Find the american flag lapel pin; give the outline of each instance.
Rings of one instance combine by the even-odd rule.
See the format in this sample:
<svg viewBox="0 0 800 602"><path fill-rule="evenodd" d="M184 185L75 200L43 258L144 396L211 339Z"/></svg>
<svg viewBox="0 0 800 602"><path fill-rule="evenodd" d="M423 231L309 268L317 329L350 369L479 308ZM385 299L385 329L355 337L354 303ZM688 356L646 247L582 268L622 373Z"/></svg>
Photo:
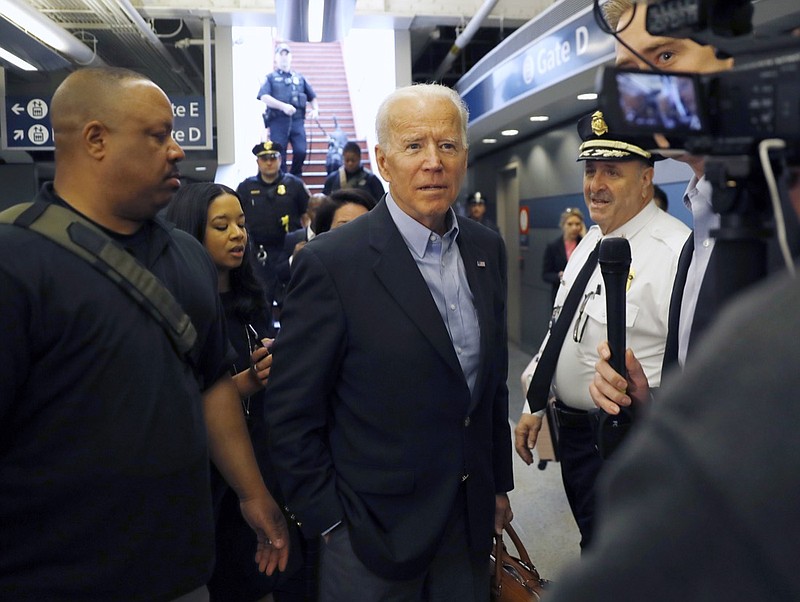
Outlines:
<svg viewBox="0 0 800 602"><path fill-rule="evenodd" d="M477 267L481 268L485 268L486 266L486 262L482 260L478 260L477 263Z"/></svg>

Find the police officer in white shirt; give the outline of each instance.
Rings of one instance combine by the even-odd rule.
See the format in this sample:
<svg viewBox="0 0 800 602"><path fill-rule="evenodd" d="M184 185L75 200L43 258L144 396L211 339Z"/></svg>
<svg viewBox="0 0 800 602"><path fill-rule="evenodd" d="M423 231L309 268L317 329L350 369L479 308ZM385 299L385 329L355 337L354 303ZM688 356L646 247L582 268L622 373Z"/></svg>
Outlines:
<svg viewBox="0 0 800 602"><path fill-rule="evenodd" d="M603 237L625 237L630 243L632 259L626 294L626 332L628 344L635 351L651 383L659 383L666 339L670 296L680 252L690 230L677 219L658 209L652 198L654 162L663 158L644 150L649 146L643 140L610 132L600 111L580 119L578 128L582 141L577 159L584 162L584 198L591 217L597 225L591 227L570 258L554 303L554 317L558 314L578 273L597 244ZM606 300L602 276L598 265L590 278L562 346L552 383L558 427L558 442L562 476L568 501L581 533L581 547L585 548L591 540L594 511L594 484L602 465L588 413L594 406L589 393L589 385L594 375L598 344L606 339ZM541 413L523 415L515 431L515 447L522 459L529 465L542 420Z"/></svg>

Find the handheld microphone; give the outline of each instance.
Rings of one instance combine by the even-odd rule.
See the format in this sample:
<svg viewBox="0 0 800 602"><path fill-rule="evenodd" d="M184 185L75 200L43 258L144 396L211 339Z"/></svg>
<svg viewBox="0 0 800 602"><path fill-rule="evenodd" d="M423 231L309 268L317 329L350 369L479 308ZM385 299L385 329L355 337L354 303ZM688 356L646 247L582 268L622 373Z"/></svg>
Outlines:
<svg viewBox="0 0 800 602"><path fill-rule="evenodd" d="M607 337L611 353L610 364L619 374L626 377L625 360L626 338L626 292L631 260L630 245L628 239L618 238L606 238L601 241L599 252L599 262L606 291L606 303ZM627 433L633 421L633 414L630 408L620 408L620 414L612 415L598 410L597 448L602 458L607 459L619 445Z"/></svg>
<svg viewBox="0 0 800 602"><path fill-rule="evenodd" d="M599 252L599 263L606 291L607 337L611 353L610 365L620 374L625 376L626 320L626 291L631 259L630 242L624 238L606 238L601 241Z"/></svg>

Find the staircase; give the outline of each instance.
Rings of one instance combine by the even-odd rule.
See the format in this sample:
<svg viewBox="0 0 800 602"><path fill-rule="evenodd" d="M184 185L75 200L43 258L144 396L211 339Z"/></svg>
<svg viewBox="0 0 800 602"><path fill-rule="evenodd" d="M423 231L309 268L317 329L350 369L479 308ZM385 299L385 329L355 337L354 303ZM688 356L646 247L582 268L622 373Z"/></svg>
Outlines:
<svg viewBox="0 0 800 602"><path fill-rule="evenodd" d="M321 192L327 175L325 167L329 138L335 131L334 115L340 129L346 134L348 140L358 142L362 149L363 164L369 168L368 154L365 140L356 138L353 115L342 50L340 42L320 43L301 43L289 42L292 53L292 70L304 75L316 94L320 110L319 125L314 121L307 119L305 123L308 146L307 155L303 171L303 179L312 193ZM291 165L291 148L284 159L284 165Z"/></svg>

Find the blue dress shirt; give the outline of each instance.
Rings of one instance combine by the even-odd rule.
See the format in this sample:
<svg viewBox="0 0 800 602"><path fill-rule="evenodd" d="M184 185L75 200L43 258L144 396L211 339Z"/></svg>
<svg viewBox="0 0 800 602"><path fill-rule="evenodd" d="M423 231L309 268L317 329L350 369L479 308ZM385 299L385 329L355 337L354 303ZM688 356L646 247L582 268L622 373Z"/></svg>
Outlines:
<svg viewBox="0 0 800 602"><path fill-rule="evenodd" d="M386 202L391 216L427 284L451 339L468 385L472 393L476 381L480 351L480 329L473 295L469 287L463 262L457 242L459 231L455 214L451 208L446 216L447 232L442 236L430 230L405 213L387 193Z"/></svg>

